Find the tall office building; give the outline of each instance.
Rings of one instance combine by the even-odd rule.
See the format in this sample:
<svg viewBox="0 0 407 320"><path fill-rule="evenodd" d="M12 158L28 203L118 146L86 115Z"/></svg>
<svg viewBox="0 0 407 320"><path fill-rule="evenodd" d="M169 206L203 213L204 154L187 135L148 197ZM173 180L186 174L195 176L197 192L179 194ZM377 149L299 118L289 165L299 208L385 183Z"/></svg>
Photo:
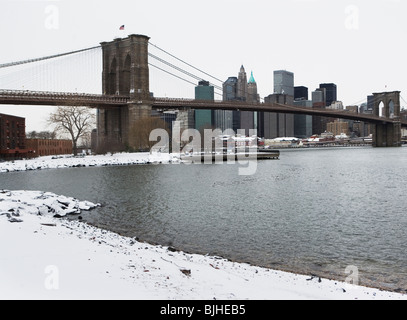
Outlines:
<svg viewBox="0 0 407 320"><path fill-rule="evenodd" d="M223 100L228 101L242 101L259 102L259 97L257 93L257 85L252 74L248 83L247 79L247 75L243 65L242 65L238 74L238 77L229 77L227 81L223 85ZM257 129L257 114L249 111L221 111L222 115L217 110L218 116L215 112L215 116L218 120L218 126L223 130L231 128L237 133L241 128L245 131L245 135L249 135L249 129ZM232 118L232 125L228 127L221 125L226 122L230 125L230 118Z"/></svg>
<svg viewBox="0 0 407 320"><path fill-rule="evenodd" d="M245 129L245 135L248 136L250 135L250 129L258 129L258 113L251 111L240 111L240 129ZM246 101L252 103L260 103L260 98L258 94L257 88L257 84L255 80L252 71L251 76L247 84Z"/></svg>
<svg viewBox="0 0 407 320"><path fill-rule="evenodd" d="M368 97L367 95L367 109L365 109L373 112L374 106L374 97L373 95L369 95Z"/></svg>
<svg viewBox="0 0 407 320"><path fill-rule="evenodd" d="M290 114L286 114L266 112L260 112L258 117L259 121L259 135L267 139L271 139L279 137L294 137L294 115ZM274 94L265 97L265 103L276 103L293 105L294 97L294 73L284 70L278 70L274 72Z"/></svg>
<svg viewBox="0 0 407 320"><path fill-rule="evenodd" d="M308 88L303 86L298 86L294 87L294 100L308 100Z"/></svg>
<svg viewBox="0 0 407 320"><path fill-rule="evenodd" d="M260 98L258 93L257 84L254 78L253 73L254 72L251 72L251 76L248 83L247 96L247 101L250 102L255 102L259 103L260 102Z"/></svg>
<svg viewBox="0 0 407 320"><path fill-rule="evenodd" d="M288 114L268 112L264 112L260 114L259 121L262 123L263 127L260 132L261 132L263 137L267 139L273 139L279 137L294 137L294 114ZM268 96L264 99L266 104L269 103L277 103L282 104L293 105L293 97L286 94L273 94Z"/></svg>
<svg viewBox="0 0 407 320"><path fill-rule="evenodd" d="M317 88L316 90L312 92L312 107L314 108L321 109L325 109L327 104L326 101L326 88ZM312 118L313 123L312 128L313 134L318 134L318 135L326 131L327 127L326 126L329 121L330 121L328 118L319 116L313 116L313 120Z"/></svg>
<svg viewBox="0 0 407 320"><path fill-rule="evenodd" d="M329 106L334 102L337 101L337 85L333 83L322 83L324 84L320 84L320 89L326 89L325 98L326 106L330 107Z"/></svg>
<svg viewBox="0 0 407 320"><path fill-rule="evenodd" d="M236 96L237 100L244 101L248 100L247 99L248 86L247 77L245 70L243 65L242 65L239 72L238 76L237 87Z"/></svg>
<svg viewBox="0 0 407 320"><path fill-rule="evenodd" d="M298 138L308 138L313 134L313 130L312 126L313 122L313 116L307 115L301 115L298 114L294 115L294 136ZM298 99L294 101L294 106L312 108L312 100Z"/></svg>
<svg viewBox="0 0 407 320"><path fill-rule="evenodd" d="M207 129L211 129L213 125L213 112L210 110L195 110L195 129L202 131L202 130ZM195 88L195 100L203 100L214 101L214 87L209 85L211 84L207 81L200 81L198 85Z"/></svg>
<svg viewBox="0 0 407 320"><path fill-rule="evenodd" d="M233 129L233 111L221 110L215 110L214 113L214 126L224 131L227 129ZM238 77L229 77L223 84L223 101L232 101L237 99L237 89Z"/></svg>
<svg viewBox="0 0 407 320"><path fill-rule="evenodd" d="M279 94L286 94L286 95L294 97L294 73L284 70L276 70L278 71L274 71L274 93Z"/></svg>

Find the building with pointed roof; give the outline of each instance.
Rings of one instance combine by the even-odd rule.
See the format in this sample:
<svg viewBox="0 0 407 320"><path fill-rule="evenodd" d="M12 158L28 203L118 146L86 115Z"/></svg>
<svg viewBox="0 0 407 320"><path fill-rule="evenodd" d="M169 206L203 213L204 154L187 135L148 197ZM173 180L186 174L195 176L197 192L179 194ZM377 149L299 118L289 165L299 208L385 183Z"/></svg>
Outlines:
<svg viewBox="0 0 407 320"><path fill-rule="evenodd" d="M258 94L257 88L257 84L255 80L253 74L253 70L251 73L251 76L248 83L247 96L247 101L250 102L260 102L260 97Z"/></svg>
<svg viewBox="0 0 407 320"><path fill-rule="evenodd" d="M237 96L238 100L245 101L247 101L247 93L248 87L247 76L243 64L240 69L240 71L238 75L237 92Z"/></svg>

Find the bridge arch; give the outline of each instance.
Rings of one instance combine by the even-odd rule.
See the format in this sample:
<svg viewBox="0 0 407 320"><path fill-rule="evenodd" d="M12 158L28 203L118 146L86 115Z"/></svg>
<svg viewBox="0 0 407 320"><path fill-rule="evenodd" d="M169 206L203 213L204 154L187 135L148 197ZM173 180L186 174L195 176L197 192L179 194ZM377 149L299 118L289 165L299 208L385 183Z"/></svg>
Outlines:
<svg viewBox="0 0 407 320"><path fill-rule="evenodd" d="M381 117L385 117L385 106L383 101L381 101L379 102L378 111L378 115Z"/></svg>
<svg viewBox="0 0 407 320"><path fill-rule="evenodd" d="M400 91L396 91L394 92L389 92L375 93L373 94L374 98L374 107L373 111L374 115L383 117L388 118L396 118L400 117Z"/></svg>
<svg viewBox="0 0 407 320"><path fill-rule="evenodd" d="M113 95L117 93L117 62L116 57L113 57L112 61L110 64L109 72L107 78L106 93L110 95Z"/></svg>
<svg viewBox="0 0 407 320"><path fill-rule="evenodd" d="M394 118L395 116L395 105L392 99L391 101L390 99L388 108L389 110L389 118Z"/></svg>
<svg viewBox="0 0 407 320"><path fill-rule="evenodd" d="M127 95L131 94L130 93L130 86L131 80L130 82L131 62L131 57L129 53L128 53L125 59L122 67L120 71L119 90L120 94Z"/></svg>

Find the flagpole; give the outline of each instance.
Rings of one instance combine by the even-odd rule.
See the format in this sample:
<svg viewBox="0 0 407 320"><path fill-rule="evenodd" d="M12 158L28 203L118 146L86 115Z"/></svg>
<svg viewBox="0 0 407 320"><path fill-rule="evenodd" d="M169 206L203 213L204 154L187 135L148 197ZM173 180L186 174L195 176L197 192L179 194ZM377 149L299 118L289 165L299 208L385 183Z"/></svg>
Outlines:
<svg viewBox="0 0 407 320"><path fill-rule="evenodd" d="M119 35L116 35L115 38L118 39L122 38L122 36L124 33L125 29L125 25L123 25L119 27Z"/></svg>

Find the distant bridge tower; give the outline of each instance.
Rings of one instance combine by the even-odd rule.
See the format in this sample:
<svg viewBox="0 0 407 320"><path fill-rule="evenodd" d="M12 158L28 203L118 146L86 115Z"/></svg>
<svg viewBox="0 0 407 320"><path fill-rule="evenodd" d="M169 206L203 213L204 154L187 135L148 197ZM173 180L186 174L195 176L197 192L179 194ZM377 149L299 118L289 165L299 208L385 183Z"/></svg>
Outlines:
<svg viewBox="0 0 407 320"><path fill-rule="evenodd" d="M138 120L144 117L149 117L151 113L149 82L148 51L149 37L142 35L129 35L127 38L101 43L103 54L103 93L107 95L121 95L130 97L130 102L127 106L101 109L98 110L97 118L98 134L98 149L101 151L119 151L129 148L138 149L143 148L137 138L132 132L135 125Z"/></svg>
<svg viewBox="0 0 407 320"><path fill-rule="evenodd" d="M373 111L374 115L384 117L382 118L394 119L393 123L387 123L385 122L376 124L375 129L373 133L373 145L376 147L401 147L401 134L400 111L400 91L391 92L374 93L374 107Z"/></svg>

